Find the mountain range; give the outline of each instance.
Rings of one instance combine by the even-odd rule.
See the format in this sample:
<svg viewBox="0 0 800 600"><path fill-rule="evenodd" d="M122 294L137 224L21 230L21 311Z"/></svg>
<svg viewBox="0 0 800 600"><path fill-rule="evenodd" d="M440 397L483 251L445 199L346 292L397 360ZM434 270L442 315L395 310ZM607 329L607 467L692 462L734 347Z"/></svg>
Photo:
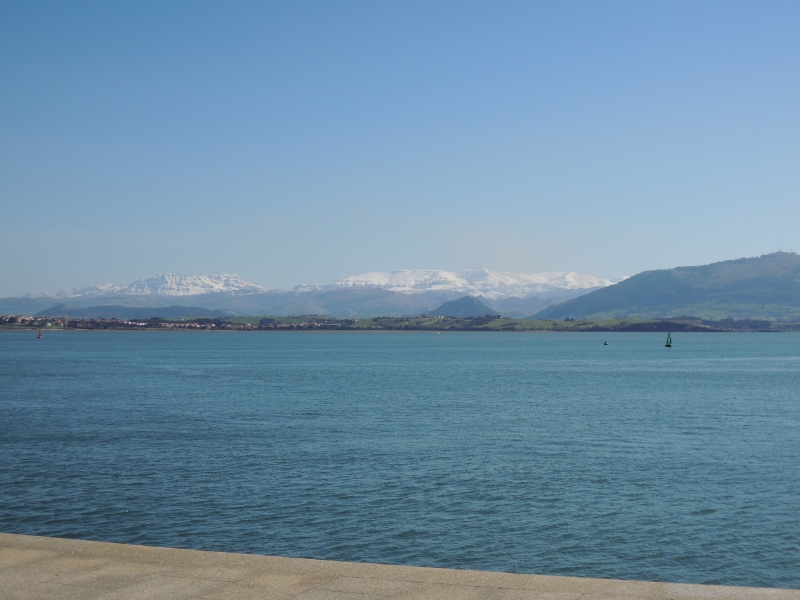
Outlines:
<svg viewBox="0 0 800 600"><path fill-rule="evenodd" d="M484 315L487 311L511 317L554 319L648 318L659 319L687 316L709 319L760 319L800 322L800 256L792 252L779 252L756 257L725 261L712 264L642 272L632 277L607 280L575 273L554 272L527 274L494 272L478 268L458 272L435 270L380 272L352 276L324 285L302 285L290 290L270 290L235 275L217 274L192 277L166 273L132 282L63 290L52 296L30 294L26 297L0 299L0 314L30 314L42 316L115 316L111 313L175 317L184 309L187 315L296 315L313 314L343 317L396 316L418 315L440 309ZM451 305L447 303L467 297L476 298Z"/></svg>
<svg viewBox="0 0 800 600"><path fill-rule="evenodd" d="M383 289L402 293L413 294L431 291L438 292L450 292L472 296L481 296L488 299L497 299L514 297L525 298L534 295L560 295L567 291L596 289L621 281L624 277L607 280L590 275L571 272L545 272L533 274L519 274L503 272L492 272L484 268L474 268L465 271L455 272L439 270L410 270L387 272L373 272L349 277L324 286L297 286L293 291L333 290L361 288Z"/></svg>
<svg viewBox="0 0 800 600"><path fill-rule="evenodd" d="M482 267L458 272L439 270L410 270L387 272L373 272L349 277L324 285L300 285L290 290L271 290L235 275L220 273L196 276L164 274L143 278L133 282L64 289L51 296L43 294L28 294L24 297L0 299L0 313L76 316L107 316L114 306L122 314L121 308L150 309L154 316L162 316L159 311L175 315L175 307L186 306L195 315L200 308L216 316L222 311L230 315L261 314L287 315L316 314L339 316L393 316L419 314L452 300L466 296L478 296L493 312L522 316L550 305L610 285L625 278L609 280L572 272L550 272L531 274L492 272Z"/></svg>
<svg viewBox="0 0 800 600"><path fill-rule="evenodd" d="M567 317L589 319L638 317L645 318L668 318L691 316L709 319L740 318L800 322L800 256L792 252L777 252L758 257L724 261L702 266L679 267L665 270L645 271L616 284L547 308L535 314L533 318L560 319Z"/></svg>
<svg viewBox="0 0 800 600"><path fill-rule="evenodd" d="M101 297L127 295L188 296L193 295L227 293L250 293L267 292L268 289L248 281L236 275L231 275L220 273L210 275L190 276L168 273L140 279L131 283L111 284L105 284L75 289L65 289L56 293L54 297L59 298L90 297ZM43 296L39 294L34 296Z"/></svg>

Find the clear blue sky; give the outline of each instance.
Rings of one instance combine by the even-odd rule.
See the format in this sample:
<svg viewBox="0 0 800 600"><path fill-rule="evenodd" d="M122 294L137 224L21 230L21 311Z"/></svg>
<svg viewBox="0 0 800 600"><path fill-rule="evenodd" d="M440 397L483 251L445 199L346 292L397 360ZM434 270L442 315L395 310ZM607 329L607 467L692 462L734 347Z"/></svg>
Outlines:
<svg viewBox="0 0 800 600"><path fill-rule="evenodd" d="M509 271L573 270L607 276L756 255L800 244L800 2L410 2L79 2L0 1L0 296L133 279L162 272L234 272L271 288L323 282L370 270L484 267Z"/></svg>

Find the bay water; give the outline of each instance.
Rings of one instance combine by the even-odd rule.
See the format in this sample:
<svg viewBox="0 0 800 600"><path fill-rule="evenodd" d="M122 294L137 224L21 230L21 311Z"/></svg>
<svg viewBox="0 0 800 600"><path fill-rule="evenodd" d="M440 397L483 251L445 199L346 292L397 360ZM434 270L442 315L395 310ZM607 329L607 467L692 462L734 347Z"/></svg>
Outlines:
<svg viewBox="0 0 800 600"><path fill-rule="evenodd" d="M32 331L0 331L0 531L139 544L337 560L576 576L800 588L800 334L675 334L673 348L664 348L665 334L354 332L46 332L40 341Z"/></svg>

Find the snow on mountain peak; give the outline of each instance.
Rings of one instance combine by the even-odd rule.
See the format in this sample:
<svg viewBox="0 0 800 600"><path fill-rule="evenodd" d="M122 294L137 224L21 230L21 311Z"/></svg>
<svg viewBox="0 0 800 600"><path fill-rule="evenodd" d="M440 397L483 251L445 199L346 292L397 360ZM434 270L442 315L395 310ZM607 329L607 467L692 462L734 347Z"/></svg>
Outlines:
<svg viewBox="0 0 800 600"><path fill-rule="evenodd" d="M111 284L103 284L82 288L61 290L55 297L98 296L133 295L154 295L177 296L216 293L245 293L264 292L268 289L237 276L222 273L194 276L187 276L171 273L166 273L139 279L131 283Z"/></svg>
<svg viewBox="0 0 800 600"><path fill-rule="evenodd" d="M468 295L481 295L487 298L514 297L526 297L531 294L539 294L566 290L591 289L611 285L625 279L625 277L616 278L611 280L598 278L592 275L569 272L546 272L530 274L519 274L503 272L492 272L484 268L474 268L458 272L438 270L407 270L387 272L372 272L348 277L325 286L320 286L324 289L335 289L365 287L376 287L398 292L410 294L428 291L454 291Z"/></svg>
<svg viewBox="0 0 800 600"><path fill-rule="evenodd" d="M572 272L547 272L528 274L519 274L504 272L492 272L484 268L473 268L462 271L428 270L407 270L387 272L372 272L348 277L326 285L299 285L291 291L296 293L357 288L380 288L406 294L414 294L432 291L437 292L450 292L493 299L514 297L523 298L533 295L547 295L569 290L589 290L617 283L625 278L601 279L591 275ZM183 296L205 294L245 294L265 292L270 290L235 275L219 273L209 275L189 276L171 273L166 273L140 279L130 283L106 284L74 289L63 289L55 295L60 298L139 295Z"/></svg>

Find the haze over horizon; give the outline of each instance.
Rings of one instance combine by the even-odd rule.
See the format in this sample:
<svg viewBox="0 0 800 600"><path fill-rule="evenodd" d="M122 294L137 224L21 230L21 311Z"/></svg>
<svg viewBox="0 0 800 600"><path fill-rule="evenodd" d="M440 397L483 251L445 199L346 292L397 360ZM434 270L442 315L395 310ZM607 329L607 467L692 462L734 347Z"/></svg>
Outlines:
<svg viewBox="0 0 800 600"><path fill-rule="evenodd" d="M604 280L591 275L572 272L546 272L530 274L519 274L504 272L492 272L482 268L473 268L458 272L430 269L362 273L328 282L300 283L290 288L267 288L236 274L228 273L185 274L165 273L146 276L133 281L104 282L81 288L65 288L55 291L26 292L22 297L66 297L87 295L96 296L139 294L162 294L157 289L163 286L167 287L166 295L186 295L219 292L242 291L247 293L258 292L305 291L325 288L384 287L403 291L457 282L461 284L492 281L499 285L522 287L540 284L568 289L591 289L624 280L626 275ZM517 290L510 295L527 295Z"/></svg>
<svg viewBox="0 0 800 600"><path fill-rule="evenodd" d="M654 269L698 265L798 248L796 224L800 219L800 78L800 5L792 2L752 3L519 2L169 3L42 2L1 4L0 30L0 297L133 280L159 273L234 273L271 289L330 282L360 273L427 268L460 271L477 266L500 272L574 271L608 279Z"/></svg>

